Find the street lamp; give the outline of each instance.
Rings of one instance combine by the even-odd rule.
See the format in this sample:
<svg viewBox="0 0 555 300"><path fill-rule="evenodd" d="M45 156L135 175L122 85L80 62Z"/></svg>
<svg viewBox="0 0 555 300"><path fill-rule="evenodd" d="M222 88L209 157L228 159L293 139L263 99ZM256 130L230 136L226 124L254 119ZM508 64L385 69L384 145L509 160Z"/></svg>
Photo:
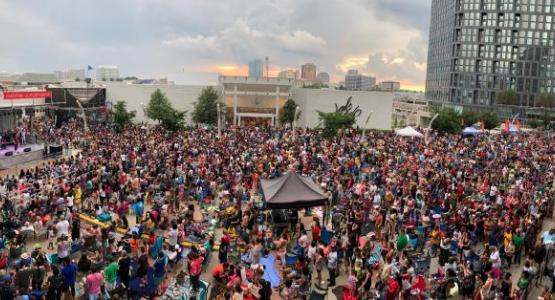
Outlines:
<svg viewBox="0 0 555 300"><path fill-rule="evenodd" d="M300 107L298 106L295 107L295 112L294 114L292 130L293 130L293 140L297 139L296 138L296 121L298 112L300 109Z"/></svg>
<svg viewBox="0 0 555 300"><path fill-rule="evenodd" d="M222 137L221 136L221 120L220 113L221 115L220 108L220 103L217 103L217 111L218 127L218 138Z"/></svg>
<svg viewBox="0 0 555 300"><path fill-rule="evenodd" d="M433 123L438 116L439 116L439 113L436 113L432 118L425 133L425 141L427 145L428 141L428 135L430 130L431 130Z"/></svg>
<svg viewBox="0 0 555 300"><path fill-rule="evenodd" d="M370 119L373 114L374 111L372 109L369 113L369 114L365 122L362 134L362 140L365 141L366 141L366 134L365 136L367 125Z"/></svg>

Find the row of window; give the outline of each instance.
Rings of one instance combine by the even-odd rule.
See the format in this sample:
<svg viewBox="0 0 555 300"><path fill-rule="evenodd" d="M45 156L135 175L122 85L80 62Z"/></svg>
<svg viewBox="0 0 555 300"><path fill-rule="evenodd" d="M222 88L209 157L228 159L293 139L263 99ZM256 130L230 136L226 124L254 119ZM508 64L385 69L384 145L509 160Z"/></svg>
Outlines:
<svg viewBox="0 0 555 300"><path fill-rule="evenodd" d="M514 11L512 10L527 12L544 12L548 13L553 12L553 7L555 4L555 0L503 0L499 1L495 0L457 0L456 7L457 11L466 10L495 10Z"/></svg>

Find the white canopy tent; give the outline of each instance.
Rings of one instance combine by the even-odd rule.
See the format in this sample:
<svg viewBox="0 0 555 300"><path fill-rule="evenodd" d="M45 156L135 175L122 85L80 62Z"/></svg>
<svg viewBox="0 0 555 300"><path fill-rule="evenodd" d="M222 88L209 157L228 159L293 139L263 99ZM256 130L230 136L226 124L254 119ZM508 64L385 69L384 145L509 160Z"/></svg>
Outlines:
<svg viewBox="0 0 555 300"><path fill-rule="evenodd" d="M425 136L424 135L412 127L411 126L407 126L407 127L400 129L396 129L395 131L396 135L406 137L417 137L421 138Z"/></svg>

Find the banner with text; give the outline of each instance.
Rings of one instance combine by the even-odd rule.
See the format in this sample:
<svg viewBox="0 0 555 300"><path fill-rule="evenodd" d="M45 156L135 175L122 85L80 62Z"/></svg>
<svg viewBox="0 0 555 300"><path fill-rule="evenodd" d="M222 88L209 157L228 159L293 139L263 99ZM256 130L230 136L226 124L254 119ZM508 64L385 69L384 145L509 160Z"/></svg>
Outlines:
<svg viewBox="0 0 555 300"><path fill-rule="evenodd" d="M52 92L50 91L6 91L8 92L3 92L3 96L5 100L24 99L48 98L52 97Z"/></svg>

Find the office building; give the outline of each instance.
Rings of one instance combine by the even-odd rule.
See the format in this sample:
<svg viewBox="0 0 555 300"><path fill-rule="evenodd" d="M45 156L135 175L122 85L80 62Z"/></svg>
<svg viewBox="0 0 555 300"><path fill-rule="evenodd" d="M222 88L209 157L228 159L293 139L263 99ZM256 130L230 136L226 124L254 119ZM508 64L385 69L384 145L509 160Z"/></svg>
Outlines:
<svg viewBox="0 0 555 300"><path fill-rule="evenodd" d="M524 107L534 107L536 98L541 93L555 93L555 0L432 0L426 85L426 98L436 103L449 103L455 106L470 106L484 109L496 104L496 95L502 90L514 90L518 95L518 105ZM509 110L510 108L497 107L498 112L502 109ZM504 115L511 115L508 111Z"/></svg>
<svg viewBox="0 0 555 300"><path fill-rule="evenodd" d="M101 81L113 81L119 78L119 70L117 66L103 65L101 65L96 67L96 80Z"/></svg>
<svg viewBox="0 0 555 300"><path fill-rule="evenodd" d="M303 79L314 82L317 80L316 75L316 67L314 64L310 63L307 63L301 66L301 79Z"/></svg>
<svg viewBox="0 0 555 300"><path fill-rule="evenodd" d="M400 82L390 81L382 81L384 82L380 82L378 85L379 90L386 91L399 91L400 89Z"/></svg>
<svg viewBox="0 0 555 300"><path fill-rule="evenodd" d="M283 70L278 73L278 77L280 78L287 79L299 79L299 72L298 70L286 69L288 70Z"/></svg>
<svg viewBox="0 0 555 300"><path fill-rule="evenodd" d="M255 59L249 62L248 76L250 77L261 78L263 77L264 65L263 61L260 59Z"/></svg>
<svg viewBox="0 0 555 300"><path fill-rule="evenodd" d="M364 75L359 73L358 70L349 70L345 76L345 84L344 86L346 90L361 91L369 91L374 89L376 84L376 79L373 77Z"/></svg>
<svg viewBox="0 0 555 300"><path fill-rule="evenodd" d="M80 82L81 81L85 79L85 70L83 69L68 69L61 72L61 76L60 81L76 81L77 78ZM55 72L55 75L58 76L58 73Z"/></svg>
<svg viewBox="0 0 555 300"><path fill-rule="evenodd" d="M317 76L317 80L320 84L324 85L329 86L330 81L330 77L329 73L325 72L319 72Z"/></svg>

